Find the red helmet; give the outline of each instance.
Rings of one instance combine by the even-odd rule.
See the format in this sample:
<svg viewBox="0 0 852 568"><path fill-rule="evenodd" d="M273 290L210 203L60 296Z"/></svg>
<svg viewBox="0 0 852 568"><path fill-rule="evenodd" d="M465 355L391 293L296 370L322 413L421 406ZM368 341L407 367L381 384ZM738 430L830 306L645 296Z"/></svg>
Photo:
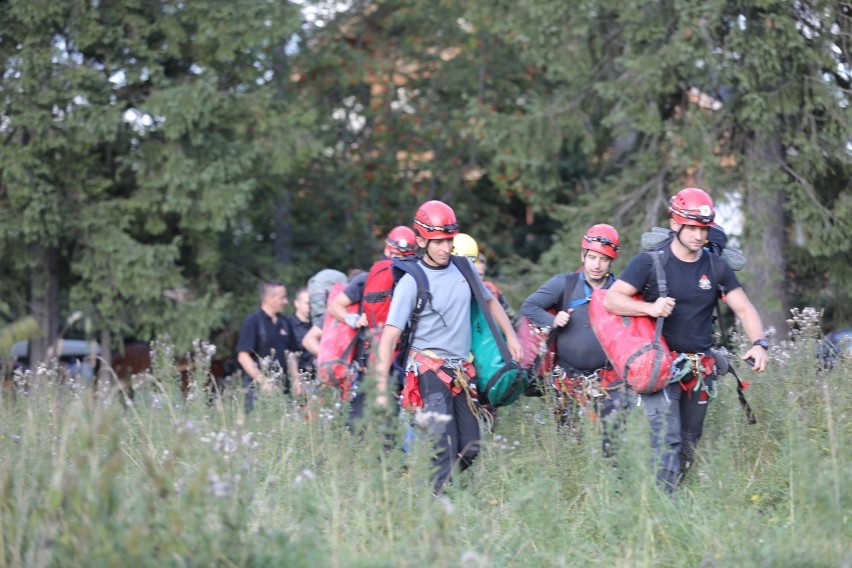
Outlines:
<svg viewBox="0 0 852 568"><path fill-rule="evenodd" d="M415 254L416 250L415 234L413 230L406 226L397 226L389 232L385 241L387 246L396 254L403 256L409 256Z"/></svg>
<svg viewBox="0 0 852 568"><path fill-rule="evenodd" d="M432 200L425 203L419 207L415 215L413 227L415 234L427 240L436 239L445 239L452 238L458 233L459 229L453 209L445 203L436 200Z"/></svg>
<svg viewBox="0 0 852 568"><path fill-rule="evenodd" d="M581 245L582 249L595 251L609 257L613 260L617 258L620 248L620 242L619 235L616 229L610 225L606 224L596 224L588 229L586 233L581 240Z"/></svg>
<svg viewBox="0 0 852 568"><path fill-rule="evenodd" d="M711 197L703 190L696 188L687 188L682 190L670 199L669 210L673 220L684 225L690 225L702 227L709 227L714 223L715 213Z"/></svg>

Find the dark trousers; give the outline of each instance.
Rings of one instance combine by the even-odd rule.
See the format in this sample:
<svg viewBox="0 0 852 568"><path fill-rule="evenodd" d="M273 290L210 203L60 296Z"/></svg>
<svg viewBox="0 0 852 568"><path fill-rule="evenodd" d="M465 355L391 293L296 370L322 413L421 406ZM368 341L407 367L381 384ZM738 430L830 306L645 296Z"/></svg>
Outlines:
<svg viewBox="0 0 852 568"><path fill-rule="evenodd" d="M709 398L705 392L685 391L679 383L673 383L657 393L649 395L641 395L642 402L650 422L652 450L654 454L654 462L657 469L657 478L664 490L670 493L676 489L679 477L693 464L696 445L703 434L703 426L709 403ZM716 379L712 375L704 378L705 385L711 386Z"/></svg>
<svg viewBox="0 0 852 568"><path fill-rule="evenodd" d="M257 394L257 386L253 379L248 376L247 374L243 373L243 385L245 393L245 411L247 414L253 411L255 405ZM282 389L284 394L290 394L290 388L289 379L285 376L282 382Z"/></svg>
<svg viewBox="0 0 852 568"><path fill-rule="evenodd" d="M436 424L431 432L436 453L433 462L436 470L432 477L436 493L441 493L446 482L452 479L453 471L456 466L461 472L471 466L480 449L480 434L478 417L471 411L466 394L461 393L454 397L451 391L435 373L427 371L419 376L419 390L424 404L423 411L452 416L447 424Z"/></svg>
<svg viewBox="0 0 852 568"><path fill-rule="evenodd" d="M347 419L347 427L350 432L354 432L356 423L364 418L366 394L364 391L358 391L350 402L349 411Z"/></svg>
<svg viewBox="0 0 852 568"><path fill-rule="evenodd" d="M627 410L635 403L635 396L631 396L631 392L623 382L607 391L607 396L594 398L594 408L600 421L602 430L602 448L604 457L613 457L613 440L625 423Z"/></svg>

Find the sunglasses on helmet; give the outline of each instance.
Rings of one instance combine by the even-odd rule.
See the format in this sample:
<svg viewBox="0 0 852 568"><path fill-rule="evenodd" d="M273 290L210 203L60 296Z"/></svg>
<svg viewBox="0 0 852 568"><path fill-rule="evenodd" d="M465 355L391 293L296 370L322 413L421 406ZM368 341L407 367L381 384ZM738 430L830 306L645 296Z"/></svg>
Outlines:
<svg viewBox="0 0 852 568"><path fill-rule="evenodd" d="M439 226L430 225L423 222L415 219L414 223L428 231L432 232L437 231L446 233L450 234L455 233L459 230L459 224L450 224Z"/></svg>
<svg viewBox="0 0 852 568"><path fill-rule="evenodd" d="M618 252L620 249L620 247L608 238L600 236L590 236L586 235L583 237L588 243L597 242L605 246L608 246L614 250L612 251Z"/></svg>

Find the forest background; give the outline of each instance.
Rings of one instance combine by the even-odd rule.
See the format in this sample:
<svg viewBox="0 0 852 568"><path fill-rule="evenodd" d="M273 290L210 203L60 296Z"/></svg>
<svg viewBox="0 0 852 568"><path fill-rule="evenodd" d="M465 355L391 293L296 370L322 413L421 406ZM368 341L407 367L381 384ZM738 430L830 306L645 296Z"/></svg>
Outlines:
<svg viewBox="0 0 852 568"><path fill-rule="evenodd" d="M852 323L852 150L849 119L851 6L848 2L708 0L704 2L560 1L553 0L284 2L278 1L0 0L0 322L32 314L43 332L30 346L37 360L60 333L96 338L106 345L168 333L180 349L216 331L224 338L256 304L259 278L281 278L292 292L320 268L367 268L380 254L382 236L395 225L409 223L419 202L441 199L454 206L463 230L479 241L505 291L516 303L555 273L577 269L579 236L592 223L609 222L620 230L624 247L615 271L637 250L641 232L665 221L667 198L684 186L702 186L724 210L750 262L741 276L767 327L784 330L791 306L822 308L825 329ZM71 328L63 323L78 312L84 315Z"/></svg>

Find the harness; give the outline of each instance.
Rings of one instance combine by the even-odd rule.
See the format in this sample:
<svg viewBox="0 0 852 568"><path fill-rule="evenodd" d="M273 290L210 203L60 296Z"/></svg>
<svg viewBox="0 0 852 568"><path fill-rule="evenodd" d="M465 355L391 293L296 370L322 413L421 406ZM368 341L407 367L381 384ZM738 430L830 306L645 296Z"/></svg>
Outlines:
<svg viewBox="0 0 852 568"><path fill-rule="evenodd" d="M551 385L556 392L557 416L562 416L568 406L569 397L575 399L582 407L587 408L599 398L611 398L610 392L622 388L624 383L613 369L608 365L604 367L590 371L584 371L556 364L551 373ZM593 420L598 419L593 410L591 414Z"/></svg>
<svg viewBox="0 0 852 568"><path fill-rule="evenodd" d="M407 407L422 407L423 403L419 390L419 376L427 372L433 372L450 390L454 397L464 392L469 407L474 416L478 416L478 406L474 401L478 400L475 369L472 363L465 359L442 359L430 351L422 351L412 350L409 360L405 387L403 391L403 405Z"/></svg>
<svg viewBox="0 0 852 568"><path fill-rule="evenodd" d="M715 360L713 356L703 353L680 353L672 350L673 363L672 368L672 374L669 384L679 383L682 389L688 392L690 397L692 392L706 392L708 397L712 399L717 397L717 382L713 382L710 387L703 378L715 374Z"/></svg>

